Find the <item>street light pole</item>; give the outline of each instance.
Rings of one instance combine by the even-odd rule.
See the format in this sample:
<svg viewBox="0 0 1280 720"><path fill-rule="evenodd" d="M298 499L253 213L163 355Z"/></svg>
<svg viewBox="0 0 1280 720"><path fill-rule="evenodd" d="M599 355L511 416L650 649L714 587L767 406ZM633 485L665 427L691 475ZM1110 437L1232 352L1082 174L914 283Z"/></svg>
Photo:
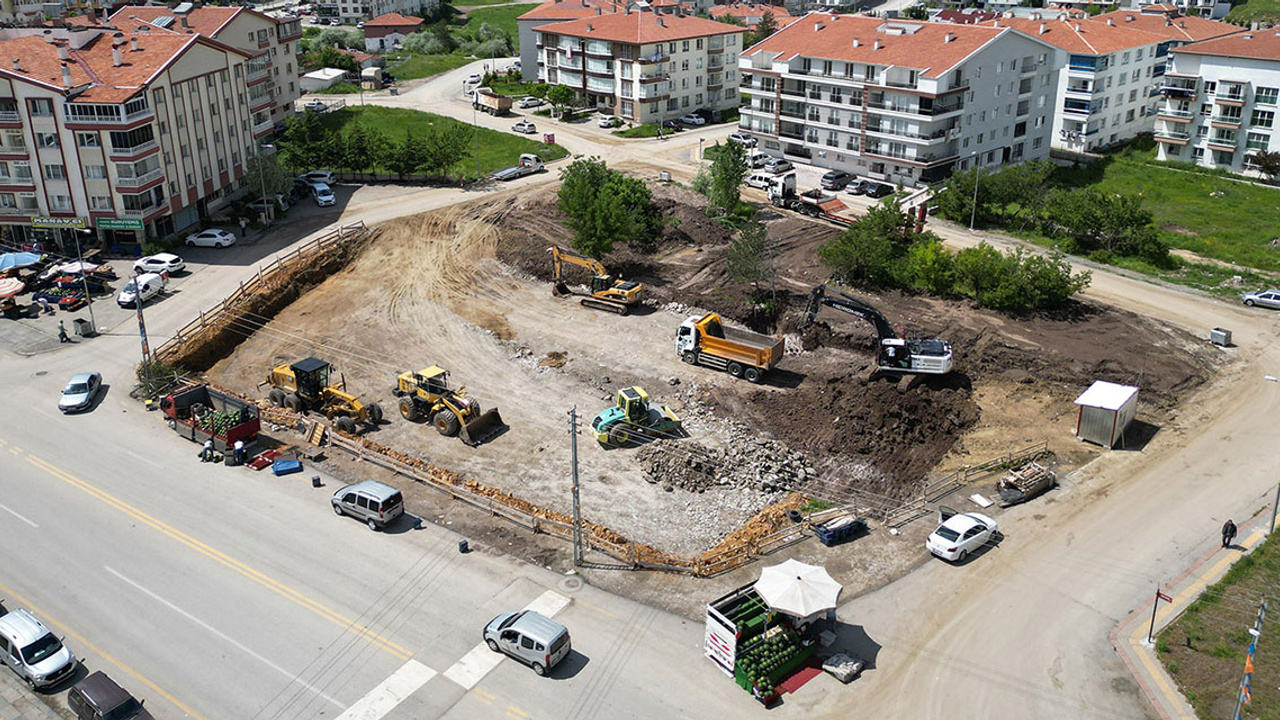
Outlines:
<svg viewBox="0 0 1280 720"><path fill-rule="evenodd" d="M474 95L472 99L473 113L473 133L475 150L477 181L479 181L481 172L480 167L479 144L478 139L478 117L477 112L478 100Z"/></svg>
<svg viewBox="0 0 1280 720"><path fill-rule="evenodd" d="M269 223L272 209L274 204L269 205L267 199L265 188L265 166L264 151L269 150L275 147L268 144L258 144L259 151L258 158L259 162L258 169L263 206L263 212L264 226Z"/></svg>
<svg viewBox="0 0 1280 720"><path fill-rule="evenodd" d="M974 158L975 182L973 201L971 212L971 218L968 230L973 231L975 226L977 202L978 202L978 187L980 178L981 168L978 162L978 153L976 150L971 154Z"/></svg>

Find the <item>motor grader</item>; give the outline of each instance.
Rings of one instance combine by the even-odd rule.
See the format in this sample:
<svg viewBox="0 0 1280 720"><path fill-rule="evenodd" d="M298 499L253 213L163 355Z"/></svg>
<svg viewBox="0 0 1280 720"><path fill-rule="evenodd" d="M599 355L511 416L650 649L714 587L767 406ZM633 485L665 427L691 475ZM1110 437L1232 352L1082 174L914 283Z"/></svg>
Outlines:
<svg viewBox="0 0 1280 720"><path fill-rule="evenodd" d="M382 410L376 402L363 403L357 396L347 392L344 378L339 374L337 382L333 382L334 368L327 362L314 357L309 357L287 365L280 365L272 369L266 380L258 386L272 385L267 397L271 405L301 412L315 411L324 414L339 431L355 434L358 423L375 428L383 418Z"/></svg>
<svg viewBox="0 0 1280 720"><path fill-rule="evenodd" d="M473 447L486 442L504 431L506 427L497 408L483 412L479 402L467 396L465 388L450 388L448 380L449 372L435 365L416 372L406 371L397 376L397 386L393 392L398 397L401 416L412 422L422 418L429 419L441 435L448 436L456 435L467 445Z"/></svg>

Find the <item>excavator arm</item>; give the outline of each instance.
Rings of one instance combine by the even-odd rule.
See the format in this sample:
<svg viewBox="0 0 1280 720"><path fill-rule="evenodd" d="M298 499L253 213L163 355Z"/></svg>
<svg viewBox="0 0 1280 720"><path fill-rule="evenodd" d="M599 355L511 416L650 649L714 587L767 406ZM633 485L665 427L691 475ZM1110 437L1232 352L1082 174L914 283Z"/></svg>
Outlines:
<svg viewBox="0 0 1280 720"><path fill-rule="evenodd" d="M817 286L812 290L801 327L806 327L814 322L818 313L824 305L865 319L874 325L881 341L898 337L897 333L887 319L874 307L841 291L828 287L825 283Z"/></svg>
<svg viewBox="0 0 1280 720"><path fill-rule="evenodd" d="M554 281L560 284L562 275L562 263L567 263L585 268L597 275L605 276L609 274L606 268L599 262L562 246L553 246L548 250L552 253L554 266Z"/></svg>

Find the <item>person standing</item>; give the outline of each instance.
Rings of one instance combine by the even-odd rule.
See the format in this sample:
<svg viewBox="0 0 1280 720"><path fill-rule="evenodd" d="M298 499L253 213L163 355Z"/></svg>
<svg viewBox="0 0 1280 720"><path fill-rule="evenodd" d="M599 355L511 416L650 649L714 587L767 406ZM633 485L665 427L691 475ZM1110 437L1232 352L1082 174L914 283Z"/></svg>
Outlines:
<svg viewBox="0 0 1280 720"><path fill-rule="evenodd" d="M70 338L67 334L64 323L63 321L59 321L58 328L59 339L60 343L66 343L70 342Z"/></svg>
<svg viewBox="0 0 1280 720"><path fill-rule="evenodd" d="M1231 519L1228 519L1224 524L1222 528L1222 547L1226 548L1230 547L1237 534L1237 527Z"/></svg>
<svg viewBox="0 0 1280 720"><path fill-rule="evenodd" d="M239 221L241 232L241 239L247 239L247 227L248 223L247 218L241 217Z"/></svg>

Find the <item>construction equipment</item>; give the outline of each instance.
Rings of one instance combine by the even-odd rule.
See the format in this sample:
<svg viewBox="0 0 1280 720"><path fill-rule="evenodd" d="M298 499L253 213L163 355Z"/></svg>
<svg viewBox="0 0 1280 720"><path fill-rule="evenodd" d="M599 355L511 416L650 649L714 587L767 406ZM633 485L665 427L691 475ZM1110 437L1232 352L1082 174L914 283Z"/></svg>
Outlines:
<svg viewBox="0 0 1280 720"><path fill-rule="evenodd" d="M616 405L596 415L591 422L591 429L600 444L627 445L634 439L666 436L680 432L682 423L679 417L666 405L650 405L648 393L640 387L631 387L618 390Z"/></svg>
<svg viewBox="0 0 1280 720"><path fill-rule="evenodd" d="M753 383L759 383L766 372L774 367L783 356L784 343L782 339L725 326L717 313L708 313L700 319L691 316L679 326L676 337L676 350L684 362L693 365L700 364L729 372L733 377L744 378Z"/></svg>
<svg viewBox="0 0 1280 720"><path fill-rule="evenodd" d="M573 294L566 283L562 279L562 264L567 263L585 268L593 273L590 286L590 295L581 299L581 304L586 307L624 315L628 314L631 306L639 302L643 287L641 283L624 280L608 273L607 269L599 262L562 246L554 246L548 249L552 254L554 266L554 277L553 294L557 296Z"/></svg>
<svg viewBox="0 0 1280 720"><path fill-rule="evenodd" d="M405 371L397 376L398 383L394 393L398 398L401 416L412 422L422 418L429 418L441 435L448 436L458 435L466 445L473 447L486 442L504 431L506 427L496 407L483 413L479 402L467 396L465 388L449 388L448 371L436 366L432 366L416 372Z"/></svg>
<svg viewBox="0 0 1280 720"><path fill-rule="evenodd" d="M266 380L257 386L272 385L272 390L268 394L268 400L273 406L286 408L299 412L315 411L323 414L332 421L337 429L347 433L355 433L358 422L374 428L383 418L381 407L376 402L364 403L358 397L346 391L345 379L340 376L338 382L332 382L334 368L327 362L314 357L309 357L288 365L274 367Z"/></svg>
<svg viewBox="0 0 1280 720"><path fill-rule="evenodd" d="M880 371L898 373L931 374L947 374L952 368L952 349L950 343L936 339L903 338L876 308L865 302L833 288L824 283L813 288L800 330L812 323L823 305L855 315L871 322L875 327L879 337L879 349L877 363Z"/></svg>

